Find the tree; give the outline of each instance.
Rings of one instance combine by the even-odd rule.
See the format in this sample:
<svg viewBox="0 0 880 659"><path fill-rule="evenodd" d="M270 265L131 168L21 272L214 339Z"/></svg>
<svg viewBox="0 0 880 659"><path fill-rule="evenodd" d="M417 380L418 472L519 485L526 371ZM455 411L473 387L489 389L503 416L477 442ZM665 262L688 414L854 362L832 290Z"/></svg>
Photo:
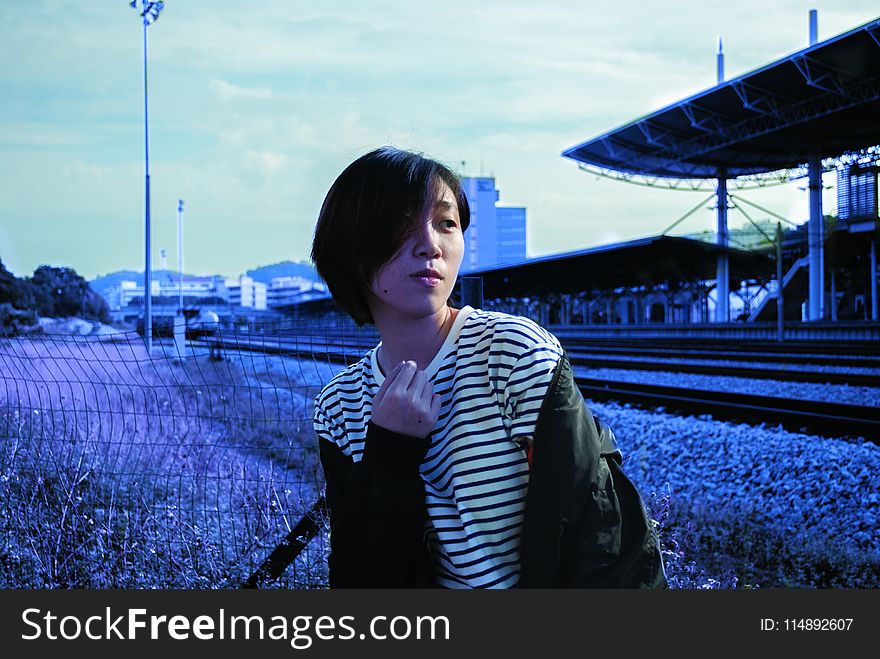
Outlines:
<svg viewBox="0 0 880 659"><path fill-rule="evenodd" d="M13 274L9 272L0 259L0 304L7 303L16 306L15 302L17 301L18 291L18 280Z"/></svg>
<svg viewBox="0 0 880 659"><path fill-rule="evenodd" d="M84 279L71 268L47 266L38 267L31 278L20 279L8 271L0 260L0 329L6 333L13 333L24 330L37 322L37 314L47 317L68 316L78 316L88 320L95 320L105 323L110 323L109 308L104 298L95 292Z"/></svg>
<svg viewBox="0 0 880 659"><path fill-rule="evenodd" d="M24 310L31 310L35 308L35 297L30 283L26 280L18 278L6 269L6 268L0 259L0 304L8 304L12 308Z"/></svg>
<svg viewBox="0 0 880 659"><path fill-rule="evenodd" d="M37 323L37 317L33 310L33 295L28 283L19 279L7 270L0 260L0 335L11 336L30 329Z"/></svg>
<svg viewBox="0 0 880 659"><path fill-rule="evenodd" d="M29 281L34 295L36 311L43 316L57 317L78 316L88 320L97 320L105 323L110 321L109 308L103 298L92 290L87 281L72 268L49 266L38 266Z"/></svg>

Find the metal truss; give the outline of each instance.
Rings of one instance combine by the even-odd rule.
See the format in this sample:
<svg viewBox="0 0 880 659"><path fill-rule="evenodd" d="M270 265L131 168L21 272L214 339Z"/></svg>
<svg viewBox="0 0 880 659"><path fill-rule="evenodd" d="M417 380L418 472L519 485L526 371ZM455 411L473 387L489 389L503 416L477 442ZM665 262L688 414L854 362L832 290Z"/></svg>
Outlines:
<svg viewBox="0 0 880 659"><path fill-rule="evenodd" d="M880 23L875 23L865 28L867 29L865 30L878 46L880 46Z"/></svg>
<svg viewBox="0 0 880 659"><path fill-rule="evenodd" d="M787 98L780 94L766 90L743 80L734 80L730 84L742 103L743 108L754 112L775 117L781 117L782 109L793 104L792 99Z"/></svg>
<svg viewBox="0 0 880 659"><path fill-rule="evenodd" d="M717 184L717 180L713 178L667 178L653 175L625 172L578 162L578 168L586 173L601 177L647 187L660 188L690 192L699 191L713 191ZM806 167L793 169L779 170L772 172L742 176L728 179L728 187L737 190L746 190L766 188L787 183L807 176ZM834 169L837 163L836 159L822 160L823 171L830 171Z"/></svg>
<svg viewBox="0 0 880 659"><path fill-rule="evenodd" d="M642 186L685 191L701 191L714 190L717 184L717 178L677 178L673 179L647 174L623 172L609 168L578 162L578 168L588 174ZM740 190L760 189L780 185L805 178L809 175L807 165L758 174L742 176L728 179L728 186L733 189ZM833 171L840 167L855 164L875 164L880 162L880 145L854 151L848 151L836 157L822 159L821 163L823 172Z"/></svg>
<svg viewBox="0 0 880 659"><path fill-rule="evenodd" d="M807 85L829 93L840 95L846 98L850 98L847 91L848 83L858 79L857 76L842 69L817 60L807 55L800 55L792 58L792 62L803 76Z"/></svg>
<svg viewBox="0 0 880 659"><path fill-rule="evenodd" d="M741 86L749 101L743 101L743 106L759 114L759 116L743 120L729 126L724 136L716 132L706 136L698 136L677 144L666 158L681 164L685 161L716 150L765 135L769 133L835 113L862 104L880 100L880 78L871 78L844 85L840 78L833 78L829 72L813 78L814 86L821 84L833 86L835 91L828 91L812 98L784 105L779 104L780 97L776 95L761 97L756 94L756 88L747 89L745 85ZM814 68L809 73L816 73Z"/></svg>
<svg viewBox="0 0 880 659"><path fill-rule="evenodd" d="M634 123L644 140L623 138L621 130L597 139L607 153L607 159L593 153L591 163L579 161L579 168L592 174L647 186L686 190L703 190L714 186L714 180L726 173L717 165L696 161L719 151L786 129L862 105L880 101L880 76L868 77L849 71L827 59L822 59L816 51L811 50L791 56L789 60L809 88L817 91L806 98L798 99L765 89L743 78L727 82L747 112L745 117L735 117L709 109L695 100L684 100L668 110L680 110L696 134L682 132L662 123L663 113ZM735 161L729 164L730 180L737 189L762 188L807 176L806 162L789 169L777 170L779 159L758 154L744 154L748 166L738 166ZM863 28L880 49L880 20ZM822 162L825 172L836 167L835 158L829 158ZM767 172L737 176L737 171L763 168Z"/></svg>
<svg viewBox="0 0 880 659"><path fill-rule="evenodd" d="M691 127L698 130L708 133L713 133L724 134L728 125L733 121L730 116L711 110L705 108L694 102L678 106L679 108L687 118Z"/></svg>

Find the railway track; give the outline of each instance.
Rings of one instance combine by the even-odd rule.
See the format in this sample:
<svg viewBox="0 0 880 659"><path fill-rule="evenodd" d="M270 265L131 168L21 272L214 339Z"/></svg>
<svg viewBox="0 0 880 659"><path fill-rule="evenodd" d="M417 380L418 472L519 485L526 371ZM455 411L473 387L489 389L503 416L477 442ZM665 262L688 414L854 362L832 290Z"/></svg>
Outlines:
<svg viewBox="0 0 880 659"><path fill-rule="evenodd" d="M690 356L681 358L689 361L679 361L661 353L659 357L654 354L623 352L602 355L595 352L593 347L585 348L581 345L564 344L573 365L595 368L606 368L649 371L659 371L760 379L872 387L880 387L880 375L858 373L778 368L778 364L782 362L774 355L768 357L768 366L751 365L742 367L734 363L712 363L712 361L743 361L747 358L728 353L704 353L696 359ZM225 345L248 349L245 345L249 344L264 352L303 356L325 351L337 356L346 355L356 360L375 345L377 341L362 338L360 342L324 337L283 337L253 336L244 341L221 339ZM851 358L844 361L832 361L824 365L847 367L870 368L870 361L854 363ZM761 362L753 355L748 355L748 362ZM880 360L876 360L879 369Z"/></svg>
<svg viewBox="0 0 880 659"><path fill-rule="evenodd" d="M804 353L740 350L732 350L696 347L684 348L628 347L599 345L571 341L563 344L572 350L587 352L595 356L627 356L684 360L724 360L757 361L790 364L826 366L846 366L866 368L880 368L880 357L853 355Z"/></svg>
<svg viewBox="0 0 880 659"><path fill-rule="evenodd" d="M781 425L786 429L837 438L848 437L862 437L880 445L880 409L874 407L717 391L655 385L592 378L576 375L575 380L585 398L598 401L615 400L650 409L661 407L676 413L701 415L708 414L714 419L736 421L753 424ZM257 341L250 337L245 343L219 339L202 340L194 343L207 347L213 344L214 349L245 351L313 358L317 355L331 363L350 364L361 358L365 348L355 345L294 345L281 341ZM584 365L572 359L573 366ZM736 369L730 369L724 373L730 375ZM794 373L787 370L788 379Z"/></svg>
<svg viewBox="0 0 880 659"><path fill-rule="evenodd" d="M830 384L844 384L852 386L880 387L880 375L873 375L856 373L815 371L754 366L742 366L726 364L699 363L643 359L615 359L611 357L600 357L577 352L569 352L572 364L594 368L607 368L649 371L664 371L733 377Z"/></svg>
<svg viewBox="0 0 880 659"><path fill-rule="evenodd" d="M715 391L576 377L576 382L583 395L590 400L627 402L648 409L663 407L668 411L684 414L709 414L715 419L755 424L780 425L785 429L836 438L847 437L862 437L880 445L880 409L874 407Z"/></svg>
<svg viewBox="0 0 880 659"><path fill-rule="evenodd" d="M580 337L577 333L561 330L556 334L562 343L584 347L634 349L650 349L661 350L669 354L679 351L703 350L750 355L757 353L766 353L776 355L800 355L810 357L816 355L829 355L835 357L847 357L880 359L880 341L804 341L800 340L772 341L707 340L698 337L673 339L665 338L647 338L641 339Z"/></svg>
<svg viewBox="0 0 880 659"><path fill-rule="evenodd" d="M639 356L643 357L684 360L727 360L760 361L790 364L807 364L821 366L846 366L870 368L880 368L880 342L827 343L787 342L782 344L769 342L703 342L697 339L683 341L677 340L630 340L588 339L562 334L558 338L568 350L589 353L596 356ZM379 335L373 330L363 329L356 332L298 333L285 330L270 334L252 336L262 338L289 341L336 341L369 349L379 341Z"/></svg>
<svg viewBox="0 0 880 659"><path fill-rule="evenodd" d="M819 341L787 340L783 342L768 340L741 340L721 339L709 340L699 337L673 338L605 338L580 336L577 331L558 328L550 328L563 344L574 348L591 349L604 354L611 352L619 354L641 354L665 357L682 357L704 353L708 354L743 355L752 358L765 358L770 361L790 361L794 363L810 363L833 364L847 359L859 361L860 365L880 366L880 341L855 340L851 341ZM379 339L378 333L368 326L359 329L342 331L332 328L319 332L305 326L299 331L292 329L281 329L274 334L286 338L311 336L349 341L362 341L375 345Z"/></svg>

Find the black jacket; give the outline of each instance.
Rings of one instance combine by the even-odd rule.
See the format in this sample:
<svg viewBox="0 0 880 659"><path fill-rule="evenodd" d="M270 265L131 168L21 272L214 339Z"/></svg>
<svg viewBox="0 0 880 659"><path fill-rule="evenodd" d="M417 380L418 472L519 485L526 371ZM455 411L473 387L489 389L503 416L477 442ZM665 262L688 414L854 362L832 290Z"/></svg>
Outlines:
<svg viewBox="0 0 880 659"><path fill-rule="evenodd" d="M520 588L613 587L666 587L666 581L657 537L638 492L620 468L621 456L610 428L590 413L574 381L568 357L561 356L541 407L535 430L521 546ZM427 516L424 485L419 469L430 442L391 432L369 422L362 461L356 463L330 441L319 442L331 523L330 588L419 588L435 586L433 568L424 538Z"/></svg>

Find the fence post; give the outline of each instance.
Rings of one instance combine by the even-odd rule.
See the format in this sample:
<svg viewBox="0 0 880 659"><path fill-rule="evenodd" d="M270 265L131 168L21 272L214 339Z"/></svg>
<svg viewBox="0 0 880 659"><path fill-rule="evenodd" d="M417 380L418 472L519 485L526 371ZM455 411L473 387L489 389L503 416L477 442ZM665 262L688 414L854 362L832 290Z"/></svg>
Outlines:
<svg viewBox="0 0 880 659"><path fill-rule="evenodd" d="M181 312L173 318L173 333L175 349L177 354L177 359L182 361L186 355L186 320L181 309Z"/></svg>

